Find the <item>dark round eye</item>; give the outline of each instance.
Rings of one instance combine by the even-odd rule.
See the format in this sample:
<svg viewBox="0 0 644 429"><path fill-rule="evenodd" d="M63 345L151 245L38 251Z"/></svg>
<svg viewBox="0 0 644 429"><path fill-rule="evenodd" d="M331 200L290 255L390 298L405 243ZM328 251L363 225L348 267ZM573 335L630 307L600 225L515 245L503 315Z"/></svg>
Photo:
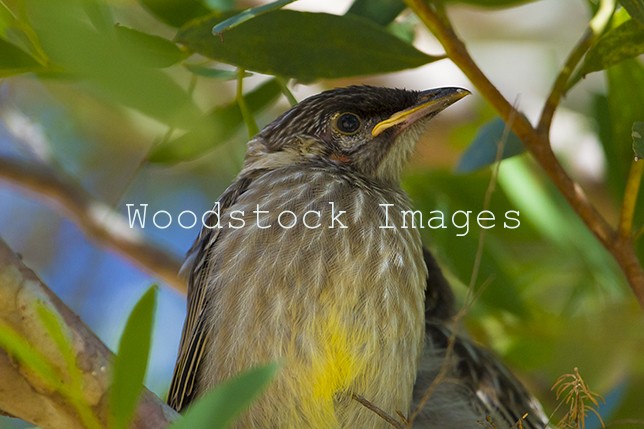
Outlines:
<svg viewBox="0 0 644 429"><path fill-rule="evenodd" d="M343 113L338 116L335 123L336 127L341 133L350 135L356 133L360 127L361 123L360 118L356 115L352 113Z"/></svg>

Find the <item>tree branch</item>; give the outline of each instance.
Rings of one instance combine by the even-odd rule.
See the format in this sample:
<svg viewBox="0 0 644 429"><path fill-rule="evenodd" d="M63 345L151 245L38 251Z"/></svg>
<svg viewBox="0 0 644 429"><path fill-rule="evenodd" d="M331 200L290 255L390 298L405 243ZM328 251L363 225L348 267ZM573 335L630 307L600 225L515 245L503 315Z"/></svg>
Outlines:
<svg viewBox="0 0 644 429"><path fill-rule="evenodd" d="M477 88L482 95L492 106L506 123L523 142L528 150L582 220L607 250L611 253L622 269L642 308L644 308L644 271L637 258L631 242L627 240L620 240L617 233L597 211L589 201L582 188L568 176L552 151L548 135L537 132L525 116L517 112L479 68L470 55L464 44L458 37L445 17L439 16L435 10L422 0L405 0L406 3L440 42L444 48L448 57L453 61Z"/></svg>
<svg viewBox="0 0 644 429"><path fill-rule="evenodd" d="M57 204L84 232L86 236L106 247L114 250L179 291L185 294L186 288L185 281L178 276L180 265L178 258L161 249L147 240L139 231L130 228L126 219L106 204L96 199L71 179L63 176L62 172L54 172L48 166L41 164L32 164L12 159L0 158L0 179L21 188L26 189Z"/></svg>
<svg viewBox="0 0 644 429"><path fill-rule="evenodd" d="M61 392L72 377L70 370L55 342L38 316L37 307L42 305L57 316L63 323L62 329L69 338L76 364L71 370L79 372L82 376L82 397L78 398L90 409L94 420L100 422L101 427L107 427L107 400L110 381L112 354L107 348L71 310L67 308L11 250L0 238L0 323L18 334L19 338L27 341L31 349L46 358L58 377L55 384L50 383L31 367L4 349L0 349L0 410L46 429L82 429L86 427L76 408ZM134 429L158 429L166 426L179 416L172 409L148 390L143 390L134 421L130 427Z"/></svg>
<svg viewBox="0 0 644 429"><path fill-rule="evenodd" d="M570 77L585 54L600 36L608 24L613 14L615 7L615 0L602 0L599 9L581 38L570 53L554 83L550 93L545 103L536 129L541 135L548 135L554 114L562 98L566 93L569 88L569 83Z"/></svg>

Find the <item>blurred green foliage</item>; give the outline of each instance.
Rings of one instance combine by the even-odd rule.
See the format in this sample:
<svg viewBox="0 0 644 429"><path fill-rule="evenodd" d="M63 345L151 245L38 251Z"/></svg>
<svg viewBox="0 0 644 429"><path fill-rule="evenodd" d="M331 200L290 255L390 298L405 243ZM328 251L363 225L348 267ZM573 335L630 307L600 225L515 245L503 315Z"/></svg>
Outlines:
<svg viewBox="0 0 644 429"><path fill-rule="evenodd" d="M276 363L251 369L219 385L190 406L183 418L171 425L169 429L224 429L230 426L238 415L247 408L252 402L268 385L279 369Z"/></svg>
<svg viewBox="0 0 644 429"><path fill-rule="evenodd" d="M156 286L153 286L141 297L129 316L120 340L118 352L114 361L113 380L110 392L110 408L111 414L110 429L125 429L130 426L142 388L147 366L150 349L154 314L156 306Z"/></svg>
<svg viewBox="0 0 644 429"><path fill-rule="evenodd" d="M212 35L214 25L237 14L236 2L185 0L139 0L139 6L99 0L26 0L18 2L0 0L0 78L30 76L17 84L33 90L36 82L49 90L46 102L63 104L70 126L86 137L101 133L111 137L70 152L65 145L52 147L54 163L83 165L84 155L95 163L84 167L96 175L103 158L123 162L137 155L138 170L119 173L145 177L192 175L203 193L215 198L235 174L244 151L242 104L263 125L284 109L280 95L290 96L283 83L291 79L306 83L329 79L381 74L423 65L439 59L412 46L416 22L405 16L405 4L400 0L354 1L345 16L274 9ZM422 234L455 285L461 301L465 302L470 282L477 287L475 304L469 309L466 323L474 337L490 344L516 367L530 374L530 381L551 410L556 407L548 389L558 376L579 366L590 385L604 394L621 389L615 418L641 418L641 400L644 396L644 329L641 314L616 264L526 154L502 161L489 208L482 204L493 174L485 167L495 164L499 140L505 140L504 125L484 106L473 120L451 136L451 146L463 149L463 141L473 142L460 158L459 176L443 168L416 168L407 175L404 185L421 211L441 210L449 217L460 210L469 211L468 228L424 229ZM613 222L619 212L628 173L633 158L635 123L643 121L644 73L640 56L643 50L642 0L623 0L613 27L590 49L578 73L603 72L606 79L606 94L594 94L585 112L595 124L606 166L603 176L588 185L600 211ZM130 317L119 351L115 383L127 393L114 402L116 428L128 420L145 370L151 315L155 303L150 291ZM189 427L198 427L198 421L208 421L207 410L230 410L220 423L223 428L268 381L276 368L271 366L243 376L197 404ZM47 363L5 329L0 330L0 343L49 377ZM443 1L447 11L455 3L495 9L527 3L515 0ZM242 77L258 80L257 73L273 75L250 89L232 88L228 80L238 78L237 66L248 71ZM486 232L476 223L476 214L484 209L496 214L497 227ZM520 211L520 229L503 228L504 215L513 210ZM510 133L502 159L521 154L521 145ZM470 280L481 239L482 264L476 280ZM641 197L635 211L635 228L642 228L643 205ZM407 36L401 39L391 28L404 23ZM165 191L152 180L144 184L152 193ZM246 392L236 404L227 403L233 392ZM129 187L113 178L114 188ZM641 238L638 242L640 261L644 255ZM39 97L42 92L35 91L24 96ZM136 140L138 153L128 145Z"/></svg>

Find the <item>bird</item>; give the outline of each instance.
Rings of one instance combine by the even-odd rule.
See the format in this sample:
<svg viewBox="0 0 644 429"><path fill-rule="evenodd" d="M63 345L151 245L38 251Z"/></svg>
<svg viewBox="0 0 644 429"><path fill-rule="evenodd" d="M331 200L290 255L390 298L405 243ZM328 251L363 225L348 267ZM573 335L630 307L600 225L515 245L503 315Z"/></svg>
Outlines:
<svg viewBox="0 0 644 429"><path fill-rule="evenodd" d="M388 422L355 399L359 396L389 415L407 414L411 406L413 390L425 338L425 294L427 271L418 229L401 227L403 212L411 209L411 201L400 185L402 172L432 117L471 92L451 86L420 91L368 86L351 86L328 90L305 99L270 123L248 142L246 155L239 175L218 200L185 260L188 277L187 313L168 399L169 404L178 411L218 384L250 368L270 362L280 362L282 368L267 389L234 424L234 428L308 428L319 429L356 428L382 429L391 427Z"/></svg>
<svg viewBox="0 0 644 429"><path fill-rule="evenodd" d="M425 300L425 321L426 337L414 387L412 411L418 410L418 414L413 423L413 429L452 429L475 428L502 429L541 429L550 428L549 421L539 401L531 395L521 382L494 353L466 336L457 327L458 319L453 291L436 260L426 247L423 247L424 259L428 270Z"/></svg>

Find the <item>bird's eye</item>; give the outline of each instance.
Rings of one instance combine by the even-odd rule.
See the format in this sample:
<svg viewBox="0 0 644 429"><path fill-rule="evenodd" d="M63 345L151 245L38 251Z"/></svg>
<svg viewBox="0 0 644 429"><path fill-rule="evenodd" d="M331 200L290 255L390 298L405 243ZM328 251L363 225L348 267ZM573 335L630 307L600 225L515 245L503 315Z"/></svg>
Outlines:
<svg viewBox="0 0 644 429"><path fill-rule="evenodd" d="M356 114L350 113L342 113L336 118L335 123L335 128L340 132L347 135L352 135L356 133L359 129L361 124L360 118Z"/></svg>

